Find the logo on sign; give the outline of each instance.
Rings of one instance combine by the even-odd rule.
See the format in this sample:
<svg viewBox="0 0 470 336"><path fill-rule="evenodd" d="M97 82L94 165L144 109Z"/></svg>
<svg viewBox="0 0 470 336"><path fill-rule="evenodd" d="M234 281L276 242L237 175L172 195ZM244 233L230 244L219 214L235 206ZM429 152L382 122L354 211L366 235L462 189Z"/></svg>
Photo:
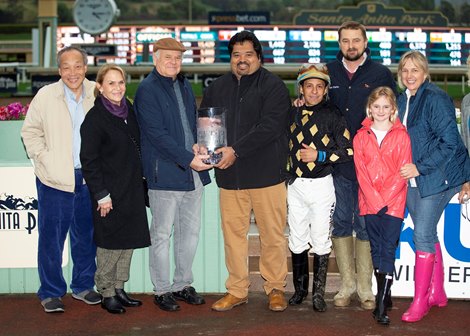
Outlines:
<svg viewBox="0 0 470 336"><path fill-rule="evenodd" d="M0 195L0 230L8 231L19 230L26 230L30 234L36 227L37 219L36 219L38 204L37 199L31 197L19 198L5 194Z"/></svg>

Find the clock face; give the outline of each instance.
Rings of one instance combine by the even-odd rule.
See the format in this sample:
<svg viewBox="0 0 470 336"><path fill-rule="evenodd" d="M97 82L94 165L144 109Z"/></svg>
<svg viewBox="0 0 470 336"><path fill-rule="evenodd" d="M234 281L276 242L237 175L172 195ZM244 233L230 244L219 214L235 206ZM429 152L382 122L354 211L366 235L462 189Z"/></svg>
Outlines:
<svg viewBox="0 0 470 336"><path fill-rule="evenodd" d="M117 7L114 0L76 0L73 13L75 22L82 31L92 35L96 35L107 31L113 22L117 11Z"/></svg>

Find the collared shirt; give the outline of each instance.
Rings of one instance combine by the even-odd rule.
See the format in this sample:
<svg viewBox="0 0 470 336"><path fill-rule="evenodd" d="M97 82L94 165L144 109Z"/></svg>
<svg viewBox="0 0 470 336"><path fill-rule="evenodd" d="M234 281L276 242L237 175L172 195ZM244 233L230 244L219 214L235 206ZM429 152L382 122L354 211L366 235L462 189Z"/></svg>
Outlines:
<svg viewBox="0 0 470 336"><path fill-rule="evenodd" d="M83 107L83 100L85 96L84 88L82 89L82 93L77 103L75 94L64 84L64 91L67 104L68 108L71 118L73 133L73 156L74 168L77 169L81 168L80 155L81 140L80 131L81 124L83 123L85 115Z"/></svg>
<svg viewBox="0 0 470 336"><path fill-rule="evenodd" d="M360 66L362 66L367 59L367 54L365 51L362 56L363 57L362 61L358 66L357 68L352 71L348 67L344 57L343 56L342 61L343 65L348 72L352 74L354 74Z"/></svg>
<svg viewBox="0 0 470 336"><path fill-rule="evenodd" d="M412 97L410 90L406 89L405 94L406 92L407 97L407 101L406 108L402 123L407 129L407 121L408 117L409 109L410 98ZM414 177L409 179L409 185L412 187L417 187L416 177L415 179Z"/></svg>
<svg viewBox="0 0 470 336"><path fill-rule="evenodd" d="M180 85L178 80L173 81L173 86L177 100L179 110L183 129L185 140L185 149L192 153L192 147L195 142L188 119L186 113L186 109L182 95Z"/></svg>

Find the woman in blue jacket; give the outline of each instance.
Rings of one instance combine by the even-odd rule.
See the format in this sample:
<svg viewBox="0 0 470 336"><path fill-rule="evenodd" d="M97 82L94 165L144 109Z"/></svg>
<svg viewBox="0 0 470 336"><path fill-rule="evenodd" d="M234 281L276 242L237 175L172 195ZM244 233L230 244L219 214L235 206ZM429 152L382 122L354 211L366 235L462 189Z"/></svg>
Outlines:
<svg viewBox="0 0 470 336"><path fill-rule="evenodd" d="M406 204L414 224L414 241L416 249L415 268L415 290L413 302L401 319L406 322L415 322L421 320L433 305L441 307L448 305L444 287L444 272L442 254L437 234L437 224L445 208L450 200L470 178L470 158L458 132L455 116L455 108L451 99L445 92L430 82L428 63L425 56L419 52L413 50L406 53L401 57L398 68L398 80L400 87L406 89L398 99L399 115L410 136L412 147L412 163L406 164L400 169L401 176L409 180L409 185Z"/></svg>

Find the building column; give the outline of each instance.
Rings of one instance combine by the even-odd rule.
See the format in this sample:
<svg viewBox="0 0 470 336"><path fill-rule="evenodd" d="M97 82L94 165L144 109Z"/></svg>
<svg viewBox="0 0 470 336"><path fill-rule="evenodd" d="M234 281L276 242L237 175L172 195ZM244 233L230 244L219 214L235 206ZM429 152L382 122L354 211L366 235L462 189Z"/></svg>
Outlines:
<svg viewBox="0 0 470 336"><path fill-rule="evenodd" d="M46 67L53 67L57 66L56 58L57 48L57 0L38 0L38 17L39 39L39 66Z"/></svg>

